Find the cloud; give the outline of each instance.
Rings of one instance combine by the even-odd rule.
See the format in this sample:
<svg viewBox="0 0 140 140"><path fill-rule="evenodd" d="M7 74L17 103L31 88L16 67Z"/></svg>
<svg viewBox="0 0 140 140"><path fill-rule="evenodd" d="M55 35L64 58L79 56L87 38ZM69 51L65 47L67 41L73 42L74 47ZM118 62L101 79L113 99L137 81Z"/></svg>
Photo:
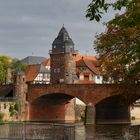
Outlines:
<svg viewBox="0 0 140 140"><path fill-rule="evenodd" d="M75 43L75 47L81 52L79 53L85 54L94 55L95 53L93 49L93 42L95 33L98 32L104 31L104 26L100 23L89 22L85 17L85 12L90 1L88 0L31 0L1 0L0 3L0 55L8 55L12 57L22 58L32 54L40 56L48 57L48 52L50 48L51 50L51 45L58 33L63 24L64 24L70 35Z"/></svg>

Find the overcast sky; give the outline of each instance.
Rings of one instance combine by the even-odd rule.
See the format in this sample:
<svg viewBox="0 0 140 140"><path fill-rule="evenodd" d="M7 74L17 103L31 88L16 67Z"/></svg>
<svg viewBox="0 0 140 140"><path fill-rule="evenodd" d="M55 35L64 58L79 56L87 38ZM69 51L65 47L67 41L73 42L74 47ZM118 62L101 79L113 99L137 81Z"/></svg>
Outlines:
<svg viewBox="0 0 140 140"><path fill-rule="evenodd" d="M95 55L95 51L93 49L93 43L95 34L104 31L105 27L100 23L92 22L85 18L86 11L87 7L91 0L0 0L0 55L7 55L13 58L22 58L33 55L38 56L49 57L48 53L51 48L51 44L57 35L63 24L69 33L70 36L73 40L75 44L75 49L79 50L79 53L83 55ZM107 19L111 18L113 14L109 13L109 14L104 16L104 21L107 21Z"/></svg>

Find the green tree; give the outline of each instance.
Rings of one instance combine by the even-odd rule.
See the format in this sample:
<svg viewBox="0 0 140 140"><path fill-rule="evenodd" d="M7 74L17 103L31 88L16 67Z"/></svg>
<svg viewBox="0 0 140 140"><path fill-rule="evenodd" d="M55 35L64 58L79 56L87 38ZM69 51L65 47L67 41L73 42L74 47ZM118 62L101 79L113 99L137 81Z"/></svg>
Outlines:
<svg viewBox="0 0 140 140"><path fill-rule="evenodd" d="M4 117L4 113L0 112L0 122L2 122Z"/></svg>
<svg viewBox="0 0 140 140"><path fill-rule="evenodd" d="M130 5L128 4L132 3L130 4L135 5L135 2L140 0L110 0L112 1L104 0L92 0L92 1L88 6L86 17L90 19L91 20L101 21L100 20L101 18L103 13L107 12L110 7L111 7L115 10L121 10L122 7L126 7L126 9L129 8Z"/></svg>
<svg viewBox="0 0 140 140"><path fill-rule="evenodd" d="M9 108L10 116L12 116L18 113L18 109L19 109L18 103L14 102L9 104L11 106Z"/></svg>
<svg viewBox="0 0 140 140"><path fill-rule="evenodd" d="M17 72L18 71L22 71L23 69L23 72L26 68L26 65L22 64L22 62L21 61L17 59L13 59L7 56L0 56L0 84L6 84L7 75L7 71L9 67L10 68L13 75L14 76Z"/></svg>
<svg viewBox="0 0 140 140"><path fill-rule="evenodd" d="M9 64L10 64L11 60L11 58L7 56L0 56L0 84L5 84L6 82L7 69Z"/></svg>
<svg viewBox="0 0 140 140"><path fill-rule="evenodd" d="M100 57L100 60L102 60L102 66L104 66L104 74L106 78L109 77L113 78L112 80L116 82L119 82L125 80L132 79L128 82L135 83L136 83L140 82L140 78L139 74L140 70L140 2L137 3L137 4L129 9L123 14L108 22L107 26L107 30L106 32L96 36L98 38L95 42L96 46L96 50Z"/></svg>
<svg viewBox="0 0 140 140"><path fill-rule="evenodd" d="M26 69L26 65L21 62L20 60L16 59L13 60L12 68L14 72L20 71L24 71Z"/></svg>
<svg viewBox="0 0 140 140"><path fill-rule="evenodd" d="M100 34L95 37L97 38L95 42L96 46L95 48L98 54L99 54L99 58L101 62L103 72L104 80L106 81L110 80L110 82L120 83L124 83L126 86L124 90L127 94L126 98L127 97L133 99L132 95L132 91L134 93L136 89L135 86L130 86L132 88L129 88L129 83L130 84L136 84L140 83L140 1L136 0L134 0L128 3L128 7L125 13L121 15L117 16L112 20L107 23L107 28L106 32Z"/></svg>

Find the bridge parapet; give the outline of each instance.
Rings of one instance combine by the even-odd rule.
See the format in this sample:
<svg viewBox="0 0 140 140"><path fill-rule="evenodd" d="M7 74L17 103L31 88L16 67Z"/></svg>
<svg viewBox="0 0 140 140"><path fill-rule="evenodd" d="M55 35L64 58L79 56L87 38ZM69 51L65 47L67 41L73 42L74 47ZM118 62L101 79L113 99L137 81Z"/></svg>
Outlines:
<svg viewBox="0 0 140 140"><path fill-rule="evenodd" d="M0 102L14 102L18 100L16 97L0 97Z"/></svg>
<svg viewBox="0 0 140 140"><path fill-rule="evenodd" d="M97 103L103 99L108 97L111 96L119 94L119 91L121 87L117 85L109 84L46 84L28 84L28 88L27 99L30 103L31 102L36 99L42 96L49 94L58 94L62 93L68 95L72 95L70 96L76 97L82 101L87 104L90 103L96 104Z"/></svg>

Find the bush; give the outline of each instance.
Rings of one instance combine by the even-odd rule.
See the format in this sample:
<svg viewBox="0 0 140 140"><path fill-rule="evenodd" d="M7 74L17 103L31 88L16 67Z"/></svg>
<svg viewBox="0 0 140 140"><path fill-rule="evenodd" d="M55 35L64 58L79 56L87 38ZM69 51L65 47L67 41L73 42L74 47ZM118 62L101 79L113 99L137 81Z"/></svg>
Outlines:
<svg viewBox="0 0 140 140"><path fill-rule="evenodd" d="M9 108L10 116L14 116L12 115L17 114L18 110L19 106L18 108L18 103L12 103L8 104L11 106Z"/></svg>
<svg viewBox="0 0 140 140"><path fill-rule="evenodd" d="M4 115L4 113L0 112L0 122L3 121Z"/></svg>
<svg viewBox="0 0 140 140"><path fill-rule="evenodd" d="M19 107L17 101L14 106L15 111L17 111L18 113Z"/></svg>
<svg viewBox="0 0 140 140"><path fill-rule="evenodd" d="M133 116L130 118L133 120L137 119Z"/></svg>

